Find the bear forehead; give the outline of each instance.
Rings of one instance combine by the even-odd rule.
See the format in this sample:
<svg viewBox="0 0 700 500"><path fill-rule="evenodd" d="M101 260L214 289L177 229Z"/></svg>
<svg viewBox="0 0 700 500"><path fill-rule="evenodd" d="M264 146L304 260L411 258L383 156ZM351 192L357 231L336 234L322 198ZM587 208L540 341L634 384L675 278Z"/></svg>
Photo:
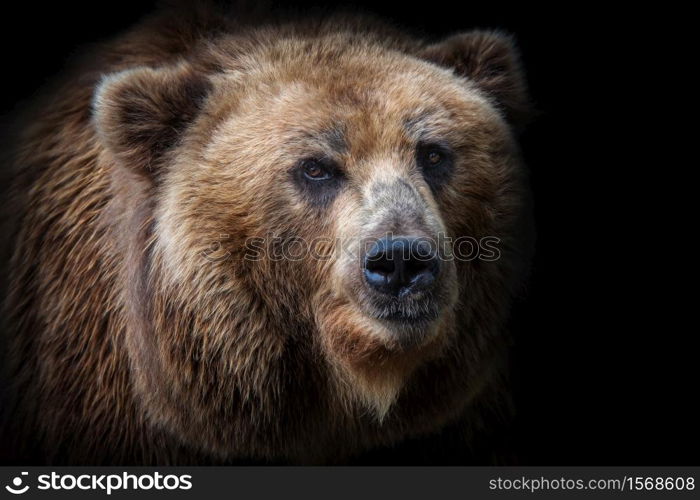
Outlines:
<svg viewBox="0 0 700 500"><path fill-rule="evenodd" d="M270 69L236 76L228 82L223 80L218 100L223 102L216 129L208 137L218 137L225 141L230 137L245 135L258 143L262 137L275 136L274 148L301 146L351 153L366 152L382 145L393 147L402 142L407 144L422 140L446 140L460 143L467 139L469 130L492 130L499 136L505 129L500 116L487 98L468 81L455 76L449 71L409 57L393 55L390 66L380 59L363 61L354 58L332 67L288 70L286 66L282 70Z"/></svg>
<svg viewBox="0 0 700 500"><path fill-rule="evenodd" d="M479 90L468 81L454 75L452 71L406 54L380 51L361 55L353 53L330 60L320 61L312 54L290 54L285 58L263 59L253 66L243 68L235 72L234 80L245 88L242 101L260 107L263 101L277 108L310 103L319 105L346 106L356 109L365 108L384 112L415 107L440 107L455 111L467 104L488 108L488 101Z"/></svg>
<svg viewBox="0 0 700 500"><path fill-rule="evenodd" d="M299 109L306 105L323 110L323 105L357 110L363 108L385 113L420 107L444 108L456 113L465 103L488 110L490 103L477 87L467 80L454 74L453 70L439 66L412 54L413 49L393 47L389 41L342 31L310 38L298 38L298 34L272 39L265 37L256 44L240 46L232 41L233 48L227 49L223 41L211 57L215 60L214 66L223 69L223 74L214 79L224 87L216 100L225 107L231 106L256 112L267 109L277 112L287 109L301 111L307 116L314 113L312 108Z"/></svg>

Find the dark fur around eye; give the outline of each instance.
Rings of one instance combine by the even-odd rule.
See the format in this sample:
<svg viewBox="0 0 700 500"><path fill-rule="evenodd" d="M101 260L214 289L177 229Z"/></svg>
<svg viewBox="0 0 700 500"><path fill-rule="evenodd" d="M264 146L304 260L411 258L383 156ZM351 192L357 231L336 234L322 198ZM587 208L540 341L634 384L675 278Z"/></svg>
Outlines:
<svg viewBox="0 0 700 500"><path fill-rule="evenodd" d="M322 158L309 157L302 160L292 169L292 175L295 183L306 199L310 204L320 206L326 205L332 202L343 183L345 178L342 172L334 162L328 159Z"/></svg>
<svg viewBox="0 0 700 500"><path fill-rule="evenodd" d="M437 190L448 181L451 176L454 166L454 155L451 149L447 145L439 143L420 143L416 149L416 162L427 182L433 190Z"/></svg>

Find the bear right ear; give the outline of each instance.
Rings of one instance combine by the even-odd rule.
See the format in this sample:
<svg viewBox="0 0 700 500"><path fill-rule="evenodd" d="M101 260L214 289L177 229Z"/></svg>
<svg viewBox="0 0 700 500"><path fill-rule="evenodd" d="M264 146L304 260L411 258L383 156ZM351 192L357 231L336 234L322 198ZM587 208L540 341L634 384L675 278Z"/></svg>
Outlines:
<svg viewBox="0 0 700 500"><path fill-rule="evenodd" d="M452 69L454 73L470 80L494 100L512 125L519 126L527 122L531 113L531 107L519 54L511 36L495 31L486 31L477 30L451 36L444 40L423 48L419 56L440 66Z"/></svg>
<svg viewBox="0 0 700 500"><path fill-rule="evenodd" d="M176 145L186 127L192 122L202 107L211 85L208 79L185 64L175 67L158 69L146 68L131 69L105 77L97 88L93 102L94 117L98 135L107 147L124 166L151 177L157 176L163 154Z"/></svg>

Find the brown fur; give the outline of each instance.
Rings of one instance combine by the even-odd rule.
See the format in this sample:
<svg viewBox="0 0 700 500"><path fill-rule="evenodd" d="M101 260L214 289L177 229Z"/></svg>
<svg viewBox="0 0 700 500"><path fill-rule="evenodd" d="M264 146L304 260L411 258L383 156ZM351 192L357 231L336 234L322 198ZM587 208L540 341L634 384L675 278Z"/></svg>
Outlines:
<svg viewBox="0 0 700 500"><path fill-rule="evenodd" d="M502 328L528 256L524 176L510 128L527 108L524 86L511 40L495 33L473 32L430 45L368 19L339 17L251 27L206 8L187 15L159 14L93 52L30 113L14 149L15 178L11 216L17 221L5 310L9 338L8 373L12 382L6 432L24 456L55 463L210 463L249 459L311 463L340 461L359 452L439 430L457 420L472 432L491 416L483 408L501 406L507 338ZM331 237L326 249L337 252L337 244L389 230L378 215L397 205L393 231L500 237L501 260L451 263L437 299L444 309L431 325L410 334L366 314L361 282L348 260L244 261L246 238L275 234L287 238ZM335 155L348 174L348 187L324 207L312 206L289 182L289 166L312 151ZM440 134L454 145L457 160L452 178L438 194L432 192L413 165L414 141L423 133ZM218 240L223 259L203 259Z"/></svg>

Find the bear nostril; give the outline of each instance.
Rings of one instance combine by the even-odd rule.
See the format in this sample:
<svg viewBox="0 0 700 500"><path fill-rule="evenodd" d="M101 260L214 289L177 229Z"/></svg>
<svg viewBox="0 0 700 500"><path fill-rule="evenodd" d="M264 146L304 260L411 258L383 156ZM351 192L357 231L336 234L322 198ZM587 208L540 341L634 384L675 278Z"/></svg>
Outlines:
<svg viewBox="0 0 700 500"><path fill-rule="evenodd" d="M405 263L404 268L405 277L412 282L423 274L429 272L429 268L428 263L420 260L415 259L411 259Z"/></svg>
<svg viewBox="0 0 700 500"><path fill-rule="evenodd" d="M427 242L416 238L405 237L393 238L386 237L377 241L367 254L365 261L364 270L365 279L372 288L379 292L402 297L422 289L426 288L434 282L439 271L439 261Z"/></svg>
<svg viewBox="0 0 700 500"><path fill-rule="evenodd" d="M379 242L375 244L368 254L365 261L364 272L366 281L375 289L386 289L390 288L390 282L391 276L395 273L396 268L389 252L387 252L383 244Z"/></svg>
<svg viewBox="0 0 700 500"><path fill-rule="evenodd" d="M366 265L366 269L371 272L387 276L395 272L395 266L393 261L391 258L387 258L386 253L381 255L373 258L368 259Z"/></svg>

